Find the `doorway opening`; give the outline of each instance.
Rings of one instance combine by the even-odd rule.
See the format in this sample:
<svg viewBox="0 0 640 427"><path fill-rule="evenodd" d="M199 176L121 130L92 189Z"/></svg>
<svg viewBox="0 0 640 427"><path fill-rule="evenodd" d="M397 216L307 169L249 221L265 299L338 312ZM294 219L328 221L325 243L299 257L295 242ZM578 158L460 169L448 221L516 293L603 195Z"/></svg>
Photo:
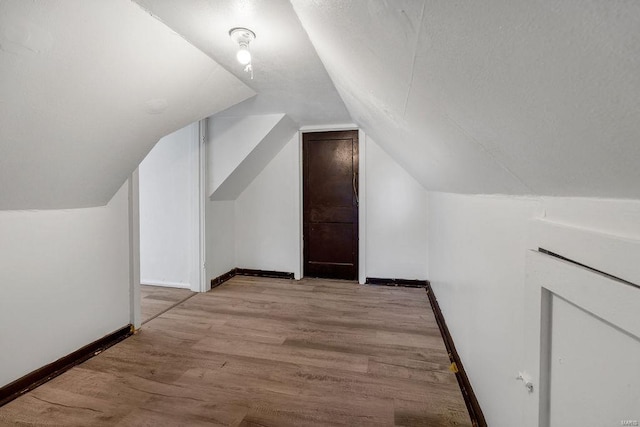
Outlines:
<svg viewBox="0 0 640 427"><path fill-rule="evenodd" d="M142 162L131 178L130 194L132 206L130 232L132 259L131 295L132 323L136 328L197 292L205 291L204 250L204 132L205 122L193 123L161 139Z"/></svg>

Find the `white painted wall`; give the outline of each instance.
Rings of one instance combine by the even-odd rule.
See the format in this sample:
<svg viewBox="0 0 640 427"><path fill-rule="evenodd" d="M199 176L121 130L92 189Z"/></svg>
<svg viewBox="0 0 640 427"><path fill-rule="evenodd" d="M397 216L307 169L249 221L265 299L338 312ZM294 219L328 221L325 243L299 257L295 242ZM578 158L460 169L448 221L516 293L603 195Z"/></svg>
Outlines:
<svg viewBox="0 0 640 427"><path fill-rule="evenodd" d="M366 258L360 261L365 264L366 277L380 277L418 279L427 279L427 192L374 142L368 138L364 161L367 166L366 181L361 180L361 187L367 190L360 208L366 210L366 235L361 237L366 241ZM236 201L235 229L236 257L239 267L294 272L298 278L301 268L293 259L300 256L300 170L300 144L294 137L241 195Z"/></svg>
<svg viewBox="0 0 640 427"><path fill-rule="evenodd" d="M233 202L207 202L207 276L208 280L226 272L235 267L293 272L296 277L301 277L300 255L301 251L301 187L301 162L299 137L297 133ZM428 195L424 188L373 141L361 134L360 146L368 145L360 161L367 167L361 183L361 210L366 221L361 237L365 242L365 254L360 260L365 266L365 277L427 279L428 247L427 241ZM259 116L242 120L227 117L209 120L208 153L209 194L217 181L211 178L217 163L226 150L233 150L234 134L243 138L252 122L261 123ZM246 144L239 139L234 164L244 161L238 153L248 154ZM263 130L252 134L256 138L267 131ZM264 122L275 125L272 119Z"/></svg>
<svg viewBox="0 0 640 427"><path fill-rule="evenodd" d="M294 272L299 259L297 255L298 233L298 162L293 156L298 156L298 147L294 123L282 113L264 116L232 117L213 117L208 120L206 142L207 172L207 195L212 195L206 203L206 281L210 280L236 267L275 270ZM212 200L222 191L222 200ZM293 221L282 222L293 217Z"/></svg>
<svg viewBox="0 0 640 427"><path fill-rule="evenodd" d="M522 335L524 328L524 275L528 220L534 216L539 207L538 199L454 195L441 193L429 193L429 253L430 281L461 358L489 425L496 426L520 426L524 395L520 385L514 379L522 366L524 342Z"/></svg>
<svg viewBox="0 0 640 427"><path fill-rule="evenodd" d="M207 289L209 288L211 279L215 278L237 267L236 263L235 248L236 243L235 234L235 201L207 201L205 206L206 238L206 275L205 277Z"/></svg>
<svg viewBox="0 0 640 427"><path fill-rule="evenodd" d="M207 195L210 196L232 173L238 166L265 137L282 118L284 114L271 114L267 115L261 115L237 117L212 117L207 120L207 141L208 153L207 157L208 191Z"/></svg>
<svg viewBox="0 0 640 427"><path fill-rule="evenodd" d="M366 277L414 279L427 279L428 247L427 231L428 227L428 192L369 137L366 142L367 146L366 157Z"/></svg>
<svg viewBox="0 0 640 427"><path fill-rule="evenodd" d="M223 163L225 168L229 168L231 171L224 181L217 186L211 195L211 200L236 200L239 196L282 148L297 130L297 125L287 116L279 114L279 119L263 137L255 142L249 153L245 154L243 150L231 150L233 155L227 158L216 153L221 138L213 137L211 146L214 160ZM236 142L239 146L247 134L247 129L251 129L255 117L249 117L242 121L244 130L235 135ZM233 146L234 138L230 138ZM260 137L255 135L251 137Z"/></svg>
<svg viewBox="0 0 640 427"><path fill-rule="evenodd" d="M634 200L575 198L543 197L543 203L545 219L558 223L594 230L598 230L604 233L632 238L640 239L640 201Z"/></svg>
<svg viewBox="0 0 640 427"><path fill-rule="evenodd" d="M235 201L235 230L237 267L244 268L281 271L299 273L300 230L299 226L300 216L300 191L299 168L300 150L299 137L297 132L294 136Z"/></svg>
<svg viewBox="0 0 640 427"><path fill-rule="evenodd" d="M360 237L366 241L365 255L360 261L365 264L366 277L427 279L427 192L374 142L368 138L363 162L366 166L365 180L361 180L361 186L366 192L362 198L361 209L365 211L366 223L365 234ZM293 272L297 278L302 274L300 265L301 213L301 162L299 138L296 134L235 201L235 246L237 267ZM366 142L362 137L361 146Z"/></svg>
<svg viewBox="0 0 640 427"><path fill-rule="evenodd" d="M0 307L0 387L128 324L130 317L128 187L126 182L106 206L67 210L31 211L0 211L0 282L3 286Z"/></svg>
<svg viewBox="0 0 640 427"><path fill-rule="evenodd" d="M429 193L429 255L430 279L446 320L489 425L498 426L529 425L524 416L531 400L521 382L514 380L519 371L535 371L525 364L530 355L524 353L526 347L539 351L539 337L529 336L525 325L532 320L525 317L529 302L525 295L525 279L527 275L526 257L527 249L538 247L538 238L530 220L544 216L545 220L636 239L640 230L640 202L632 201L559 198L534 198L499 196L474 196L439 193ZM562 307L557 307L558 315L567 320L556 332L555 338L583 337L578 314L568 312ZM585 247L594 254L602 251L600 247L581 244L583 239L579 233L563 248ZM602 344L617 342L613 334L594 332ZM582 390L583 402L596 401L597 391ZM590 385L599 383L597 372L581 372L588 376ZM576 349L584 348L585 340L575 341ZM611 254L601 253L596 259L606 260ZM571 257L574 252L562 254Z"/></svg>
<svg viewBox="0 0 640 427"><path fill-rule="evenodd" d="M268 134L283 116L281 113L272 115L240 117L212 117L207 119L206 134L206 193L207 199L205 203L205 280L207 289L210 285L210 280L238 267L236 259L235 214L235 198L228 200L211 200L210 196L225 182L234 171Z"/></svg>
<svg viewBox="0 0 640 427"><path fill-rule="evenodd" d="M198 217L199 178L198 142L199 128L198 123L194 123L161 139L139 166L140 216L140 265L141 283L146 284L190 288L198 291L199 285L193 267L197 266L199 255L196 251L198 235L194 235L193 220Z"/></svg>

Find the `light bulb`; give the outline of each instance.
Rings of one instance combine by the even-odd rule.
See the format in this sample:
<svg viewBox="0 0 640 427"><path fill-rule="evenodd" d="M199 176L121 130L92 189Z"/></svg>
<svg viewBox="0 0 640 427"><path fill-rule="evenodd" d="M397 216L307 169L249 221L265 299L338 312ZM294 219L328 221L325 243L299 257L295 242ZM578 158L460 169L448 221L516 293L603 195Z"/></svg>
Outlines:
<svg viewBox="0 0 640 427"><path fill-rule="evenodd" d="M243 46L238 50L237 55L237 60L238 60L240 64L245 65L249 64L251 61L251 55L247 47Z"/></svg>

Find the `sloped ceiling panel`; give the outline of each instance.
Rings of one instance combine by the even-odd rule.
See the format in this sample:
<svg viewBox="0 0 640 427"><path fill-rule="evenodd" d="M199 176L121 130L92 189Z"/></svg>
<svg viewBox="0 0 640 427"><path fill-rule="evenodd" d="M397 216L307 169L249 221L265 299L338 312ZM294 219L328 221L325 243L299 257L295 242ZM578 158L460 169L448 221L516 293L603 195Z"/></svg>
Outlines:
<svg viewBox="0 0 640 427"><path fill-rule="evenodd" d="M286 115L282 116L269 131L247 155L237 164L226 178L214 191L210 198L211 201L230 200L236 200L240 195L263 170L292 138L298 130L297 124Z"/></svg>
<svg viewBox="0 0 640 427"><path fill-rule="evenodd" d="M208 183L207 194L210 196L225 182L233 172L266 137L283 118L285 114L271 114L267 115L257 115L237 117L217 116L208 119L207 166Z"/></svg>
<svg viewBox="0 0 640 427"><path fill-rule="evenodd" d="M137 5L127 0L13 1L0 2L0 209L47 209L105 205L155 143L163 136L201 118L208 116L252 96L254 92L212 60Z"/></svg>
<svg viewBox="0 0 640 427"><path fill-rule="evenodd" d="M288 0L136 0L140 5L180 34L255 90L258 95L220 114L228 116L260 115L278 113L285 113L300 125L332 124L350 122L350 117L342 101ZM229 29L237 26L248 27L256 33L256 38L250 45L253 61L254 79L250 79L236 59L237 45L233 43L228 34Z"/></svg>
<svg viewBox="0 0 640 427"><path fill-rule="evenodd" d="M418 1L373 2L358 0L348 2L291 0L294 7L353 118L428 189L464 193L498 193L631 198L640 198L640 167L640 47L640 3L621 1L506 2Z"/></svg>

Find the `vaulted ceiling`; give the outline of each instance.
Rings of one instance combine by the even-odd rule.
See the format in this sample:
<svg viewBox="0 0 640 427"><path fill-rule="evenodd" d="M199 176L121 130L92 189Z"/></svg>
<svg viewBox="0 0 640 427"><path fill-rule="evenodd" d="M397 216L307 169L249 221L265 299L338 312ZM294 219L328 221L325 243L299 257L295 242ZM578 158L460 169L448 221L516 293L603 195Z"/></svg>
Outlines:
<svg viewBox="0 0 640 427"><path fill-rule="evenodd" d="M255 90L256 96L221 113L226 116L239 116L281 113L286 113L301 126L308 125L346 123L350 122L350 116L308 37L288 0L134 0L139 4L194 45ZM229 36L229 29L239 26L249 28L255 32L257 38L250 44L255 72L253 81L236 60L237 45L232 42Z"/></svg>
<svg viewBox="0 0 640 427"><path fill-rule="evenodd" d="M640 198L640 3L618 0L509 1L489 0L476 2L444 0L408 1L320 1L292 0L293 6L353 118L428 189L468 193L497 193Z"/></svg>
<svg viewBox="0 0 640 427"><path fill-rule="evenodd" d="M6 0L0 2L0 209L48 209L105 205L157 141L165 135L253 96L255 92L210 58L129 0L84 0L38 1Z"/></svg>
<svg viewBox="0 0 640 427"><path fill-rule="evenodd" d="M640 198L640 3L621 0L508 1L396 0L215 0L138 0L139 6L126 0L81 0L35 1L6 0L0 3L0 209L74 207L104 204L160 137L203 117L285 113L300 125L355 122L430 191ZM248 26L258 34L251 46L255 76L252 81L236 61L228 31L233 26Z"/></svg>

